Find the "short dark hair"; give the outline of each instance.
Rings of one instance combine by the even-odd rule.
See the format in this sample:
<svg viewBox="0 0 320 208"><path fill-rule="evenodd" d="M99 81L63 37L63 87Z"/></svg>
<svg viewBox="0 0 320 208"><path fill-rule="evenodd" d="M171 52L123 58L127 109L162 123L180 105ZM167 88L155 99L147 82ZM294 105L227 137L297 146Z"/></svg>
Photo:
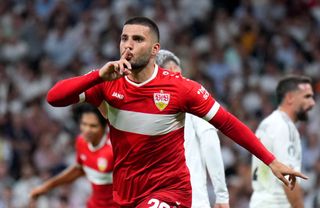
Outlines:
<svg viewBox="0 0 320 208"><path fill-rule="evenodd" d="M92 113L96 115L98 119L100 124L102 127L106 127L107 121L102 115L98 108L95 107L90 104L85 103L83 104L78 105L74 111L74 116L76 121L79 123L82 116L86 113Z"/></svg>
<svg viewBox="0 0 320 208"><path fill-rule="evenodd" d="M146 26L150 28L151 30L156 36L158 43L160 40L160 35L158 27L156 23L152 20L146 17L145 17L137 16L139 17L134 17L127 20L124 24L125 25L131 24L129 25L136 24Z"/></svg>
<svg viewBox="0 0 320 208"><path fill-rule="evenodd" d="M290 75L281 79L278 84L276 88L276 93L277 103L280 104L283 100L285 96L288 92L291 92L297 90L299 84L311 84L312 82L310 78L305 76L291 75Z"/></svg>

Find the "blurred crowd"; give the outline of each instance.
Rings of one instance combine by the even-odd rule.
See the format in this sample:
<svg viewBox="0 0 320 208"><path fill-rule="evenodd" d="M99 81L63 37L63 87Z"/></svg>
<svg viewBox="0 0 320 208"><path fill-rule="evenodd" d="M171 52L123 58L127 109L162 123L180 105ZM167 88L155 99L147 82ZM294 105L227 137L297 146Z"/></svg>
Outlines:
<svg viewBox="0 0 320 208"><path fill-rule="evenodd" d="M119 56L118 46L122 25L129 16L146 16L152 18L159 25L161 40L161 47L173 51L181 59L184 70L184 75L200 82L208 89L219 102L246 124L254 131L261 120L275 109L275 87L279 79L285 74L302 74L312 77L317 105L310 113L309 123L299 125L303 147L303 171L310 179L302 182L306 208L320 207L320 40L320 0L236 0L232 1L214 0L168 0L164 1L150 0L0 0L0 208L18 208L27 207L29 190L43 180L56 174L70 164L75 162L74 149L74 138L78 131L73 115L74 107L54 108L48 105L45 100L48 89L59 79L82 74L100 67L109 60L116 60ZM230 196L230 207L247 208L251 191L251 157L249 153L221 134L222 150ZM39 199L37 207L84 207L86 198L91 190L84 178L71 185L62 187Z"/></svg>

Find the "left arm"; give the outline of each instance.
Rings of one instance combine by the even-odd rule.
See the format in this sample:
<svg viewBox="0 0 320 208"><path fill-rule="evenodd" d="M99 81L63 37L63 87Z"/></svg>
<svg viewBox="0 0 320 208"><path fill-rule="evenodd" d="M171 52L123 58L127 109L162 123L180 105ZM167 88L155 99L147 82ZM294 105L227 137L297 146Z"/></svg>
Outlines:
<svg viewBox="0 0 320 208"><path fill-rule="evenodd" d="M206 116L210 123L217 127L220 131L240 145L245 148L270 167L274 175L279 179L287 186L294 189L295 181L296 176L306 179L308 178L301 173L296 171L281 163L275 158L273 154L268 151L250 129L246 126L240 121L231 114L225 110L216 102L215 102L212 108L217 110L210 114L211 119L207 117L208 113ZM283 176L289 175L289 181Z"/></svg>
<svg viewBox="0 0 320 208"><path fill-rule="evenodd" d="M197 83L190 80L184 80L181 91L185 93L181 97L181 108L187 112L194 114L208 121L214 126L218 128L221 132L249 151L266 164L272 170L273 174L287 186L293 188L295 184L295 177L297 176L306 179L308 178L301 173L292 169L276 160L275 156L265 148L259 140L250 129L246 126L234 116L221 107L219 103L214 100L212 96L208 93L204 87ZM289 175L289 181L283 176Z"/></svg>

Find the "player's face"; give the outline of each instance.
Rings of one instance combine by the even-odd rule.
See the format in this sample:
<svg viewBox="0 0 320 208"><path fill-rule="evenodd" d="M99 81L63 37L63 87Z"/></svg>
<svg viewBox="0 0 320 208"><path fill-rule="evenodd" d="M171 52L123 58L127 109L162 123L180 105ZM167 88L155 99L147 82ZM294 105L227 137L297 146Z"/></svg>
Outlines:
<svg viewBox="0 0 320 208"><path fill-rule="evenodd" d="M153 57L154 58L159 49L160 45L156 42L154 34L151 31L149 27L141 25L130 24L124 26L121 36L120 47L120 51L121 55L126 51L124 50L129 50L128 54L126 58L131 64L133 70L140 70L147 66Z"/></svg>
<svg viewBox="0 0 320 208"><path fill-rule="evenodd" d="M94 143L98 143L103 136L105 132L103 131L105 131L104 127L100 124L98 117L93 113L84 113L81 118L80 123L80 128L81 134L87 142Z"/></svg>
<svg viewBox="0 0 320 208"><path fill-rule="evenodd" d="M297 120L305 121L308 120L308 116L307 112L312 109L315 104L315 101L313 97L314 94L312 88L310 84L300 84L299 87L300 88L296 91L294 96L296 113Z"/></svg>

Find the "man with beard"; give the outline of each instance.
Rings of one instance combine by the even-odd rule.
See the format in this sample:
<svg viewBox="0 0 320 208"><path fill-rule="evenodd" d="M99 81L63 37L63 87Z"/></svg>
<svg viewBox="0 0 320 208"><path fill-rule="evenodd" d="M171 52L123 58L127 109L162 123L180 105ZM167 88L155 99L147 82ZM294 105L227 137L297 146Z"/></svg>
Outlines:
<svg viewBox="0 0 320 208"><path fill-rule="evenodd" d="M280 80L276 89L276 95L278 103L278 108L270 115L261 122L256 132L257 136L269 151L273 153L279 161L291 167L297 171L300 171L301 167L301 150L300 137L297 129L294 123L298 121L306 121L308 117L307 113L315 104L313 91L311 85L311 81L308 77L300 76L289 76ZM254 192L253 192L250 203L250 208L303 208L303 200L301 188L298 183L292 191L285 186L282 185L272 174L268 167L262 163L255 157L253 157L252 164L252 183Z"/></svg>
<svg viewBox="0 0 320 208"><path fill-rule="evenodd" d="M135 17L125 21L120 40L120 50L121 58L116 61L107 62L103 67L88 74L59 81L48 93L47 100L53 106L64 106L85 101L103 108L104 116L108 118L110 125L110 137L112 144L115 161L113 175L113 196L115 201L124 208L168 208L177 207L186 208L191 206L191 189L189 172L185 162L184 147L184 120L186 112L194 114L208 121L226 135L255 155L271 168L274 174L290 188L294 187L296 176L306 178L304 175L279 162L260 142L246 126L217 103L202 85L185 78L180 75L158 67L155 63L155 58L160 48L158 26L151 20L144 17ZM289 180L283 176L290 175Z"/></svg>

